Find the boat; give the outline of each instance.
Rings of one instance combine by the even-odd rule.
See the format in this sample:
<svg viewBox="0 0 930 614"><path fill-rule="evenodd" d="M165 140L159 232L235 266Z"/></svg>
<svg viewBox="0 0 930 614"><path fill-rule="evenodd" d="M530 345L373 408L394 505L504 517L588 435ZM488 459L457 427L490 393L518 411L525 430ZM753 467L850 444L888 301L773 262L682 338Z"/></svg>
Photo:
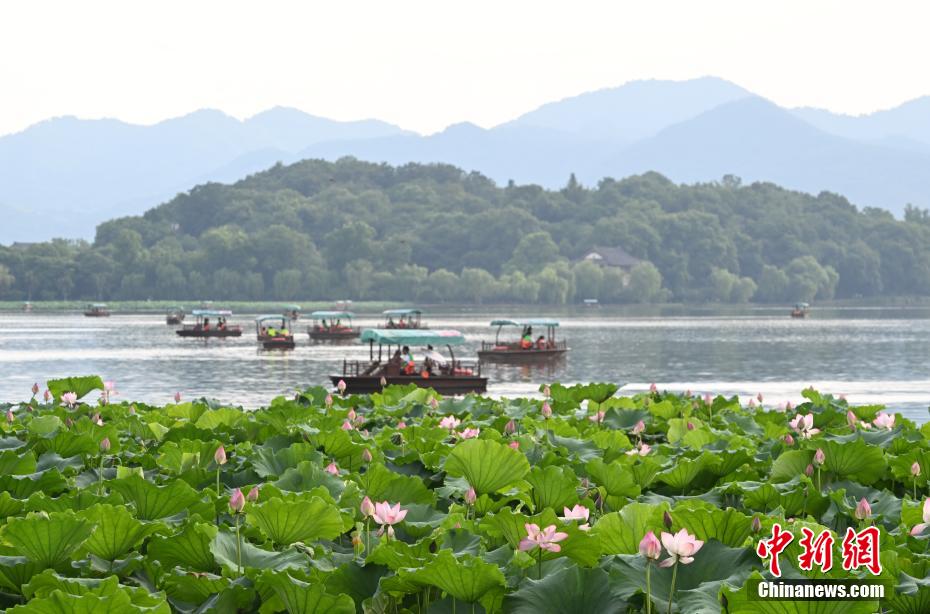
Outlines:
<svg viewBox="0 0 930 614"><path fill-rule="evenodd" d="M289 318L285 315L263 315L256 318L255 322L257 339L264 349L268 350L279 349L294 349L296 345L293 333L288 328Z"/></svg>
<svg viewBox="0 0 930 614"><path fill-rule="evenodd" d="M84 312L85 317L108 317L112 314L105 303L95 303L93 304L88 304Z"/></svg>
<svg viewBox="0 0 930 614"><path fill-rule="evenodd" d="M403 308L401 309L390 309L383 312L385 319L384 329L426 329L429 327L421 321L422 310L413 308Z"/></svg>
<svg viewBox="0 0 930 614"><path fill-rule="evenodd" d="M27 313L32 312L33 306L31 302L29 301L24 301L22 305L22 311Z"/></svg>
<svg viewBox="0 0 930 614"><path fill-rule="evenodd" d="M555 331L559 326L558 320L542 318L518 320L502 319L494 320L489 324L498 328L493 342L483 341L478 356L480 361L509 362L532 362L548 360L564 357L569 350L566 341L556 339ZM532 340L528 346L522 337L512 341L500 340L501 332L504 327L520 327L525 333L529 330ZM545 334L532 339L532 327L547 329Z"/></svg>
<svg viewBox="0 0 930 614"><path fill-rule="evenodd" d="M180 307L173 307L167 311L166 318L166 325L178 325L182 324L184 320L186 315L184 309Z"/></svg>
<svg viewBox="0 0 930 614"><path fill-rule="evenodd" d="M230 325L226 324L227 319L233 314L228 310L202 309L194 309L191 315L196 318L196 323L183 325L181 329L176 330L177 336L186 337L206 338L213 337L238 337L242 335L242 328L238 325Z"/></svg>
<svg viewBox="0 0 930 614"><path fill-rule="evenodd" d="M594 298L583 299L583 306L590 308L594 308L599 307L599 303L598 299Z"/></svg>
<svg viewBox="0 0 930 614"><path fill-rule="evenodd" d="M329 377L336 386L340 380L345 381L347 393L363 394L377 392L387 385L404 385L413 384L422 388L431 388L443 394L461 394L486 392L487 378L481 376L480 363L466 363L455 358L452 347L465 343L465 337L458 330L425 330L365 329L361 335L361 341L369 343L369 359L365 361L343 360L342 373ZM427 348L423 353L423 361L419 366L413 361L403 362L401 351L405 346ZM448 360L432 347L448 347L449 355Z"/></svg>
<svg viewBox="0 0 930 614"><path fill-rule="evenodd" d="M293 321L299 320L301 310L301 306L296 304L290 304L284 306L283 315Z"/></svg>
<svg viewBox="0 0 930 614"><path fill-rule="evenodd" d="M360 335L360 329L352 326L353 313L346 311L316 311L309 314L313 322L308 328L308 333L311 339L318 340L341 340L354 339Z"/></svg>
<svg viewBox="0 0 930 614"><path fill-rule="evenodd" d="M808 317L810 305L805 302L796 303L790 314L792 318L804 318Z"/></svg>

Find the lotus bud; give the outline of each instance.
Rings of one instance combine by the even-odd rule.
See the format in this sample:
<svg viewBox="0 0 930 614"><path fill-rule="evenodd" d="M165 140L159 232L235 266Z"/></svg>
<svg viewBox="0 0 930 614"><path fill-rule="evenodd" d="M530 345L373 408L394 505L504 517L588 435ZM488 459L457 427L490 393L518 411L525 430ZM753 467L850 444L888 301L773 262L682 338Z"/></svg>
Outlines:
<svg viewBox="0 0 930 614"><path fill-rule="evenodd" d="M111 443L108 437L104 437L100 442L99 446L101 451L105 453L111 449Z"/></svg>
<svg viewBox="0 0 930 614"><path fill-rule="evenodd" d="M504 428L504 432L509 435L515 434L516 429L516 425L514 420L510 419L506 424Z"/></svg>
<svg viewBox="0 0 930 614"><path fill-rule="evenodd" d="M687 430L692 431L690 430L694 430L695 426L694 425L691 421L688 421L687 424Z"/></svg>
<svg viewBox="0 0 930 614"><path fill-rule="evenodd" d="M254 502L258 501L259 495L259 487L256 485L251 488L245 498L250 502Z"/></svg>
<svg viewBox="0 0 930 614"><path fill-rule="evenodd" d="M131 416L135 416L137 412L135 405L130 405L129 409L128 410L128 414Z"/></svg>
<svg viewBox="0 0 930 614"><path fill-rule="evenodd" d="M400 421L397 425L397 428L401 430L406 429L407 427L406 423L404 421Z"/></svg>
<svg viewBox="0 0 930 614"><path fill-rule="evenodd" d="M785 410L787 411L791 411L793 408L793 406L791 402L789 401L787 401L785 405Z"/></svg>
<svg viewBox="0 0 930 614"><path fill-rule="evenodd" d="M215 462L219 465L223 465L227 463L227 457L225 449L223 445L220 445L215 452L214 457Z"/></svg>
<svg viewBox="0 0 930 614"><path fill-rule="evenodd" d="M805 474L808 478L812 476L814 472L814 468L812 464L808 464L806 468L805 469Z"/></svg>
<svg viewBox="0 0 930 614"><path fill-rule="evenodd" d="M330 474L335 476L339 476L339 471L338 466L334 463L336 462L332 462L325 467L325 471Z"/></svg>
<svg viewBox="0 0 930 614"><path fill-rule="evenodd" d="M846 414L847 422L851 430L855 431L857 427L859 421L856 415L852 410L848 410Z"/></svg>
<svg viewBox="0 0 930 614"><path fill-rule="evenodd" d="M689 389L687 389L684 395L685 397L690 399L693 395L691 390Z"/></svg>
<svg viewBox="0 0 930 614"><path fill-rule="evenodd" d="M648 531L639 544L639 553L647 559L658 560L661 555L662 549L661 544L653 531Z"/></svg>
<svg viewBox="0 0 930 614"><path fill-rule="evenodd" d="M344 420L344 421L341 427L342 430L352 430L355 428L349 420Z"/></svg>
<svg viewBox="0 0 930 614"><path fill-rule="evenodd" d="M664 511L663 516L663 523L666 528L670 530L673 524L673 519L668 511Z"/></svg>
<svg viewBox="0 0 930 614"><path fill-rule="evenodd" d="M181 402L182 396L180 392L181 391L176 391L174 395L174 400L177 405Z"/></svg>
<svg viewBox="0 0 930 614"><path fill-rule="evenodd" d="M713 399L710 393L706 393L704 396L704 401L706 405L711 405L713 400Z"/></svg>
<svg viewBox="0 0 930 614"><path fill-rule="evenodd" d="M921 468L919 463L915 461L911 466L911 475L915 478L919 476L921 472Z"/></svg>
<svg viewBox="0 0 930 614"><path fill-rule="evenodd" d="M381 388L382 388L386 387L388 383L386 379L383 375L380 379L380 384Z"/></svg>
<svg viewBox="0 0 930 614"><path fill-rule="evenodd" d="M634 427L632 431L633 435L638 435L644 432L645 428L645 425L643 420L639 420Z"/></svg>
<svg viewBox="0 0 930 614"><path fill-rule="evenodd" d="M872 513L871 508L869 502L865 498L861 498L855 509L854 516L859 520L865 520L869 518Z"/></svg>
<svg viewBox="0 0 930 614"><path fill-rule="evenodd" d="M757 401L761 404L763 401L763 396L761 392L759 392L756 397Z"/></svg>
<svg viewBox="0 0 930 614"><path fill-rule="evenodd" d="M657 393L658 391L657 385L655 383L651 383L649 389L650 392L653 393Z"/></svg>
<svg viewBox="0 0 930 614"><path fill-rule="evenodd" d="M51 396L50 391L46 389L43 394L44 401L47 403L51 400Z"/></svg>
<svg viewBox="0 0 930 614"><path fill-rule="evenodd" d="M34 409L32 405L27 403L26 408L28 412L32 412Z"/></svg>
<svg viewBox="0 0 930 614"><path fill-rule="evenodd" d="M748 405L749 408L754 408L755 406L755 400L750 398L747 405Z"/></svg>
<svg viewBox="0 0 930 614"><path fill-rule="evenodd" d="M517 441L512 441L508 444L511 449L518 450L520 446L519 442Z"/></svg>
<svg viewBox="0 0 930 614"><path fill-rule="evenodd" d="M39 383L34 383L31 389L32 393L32 396L35 397L38 393L40 388L38 384Z"/></svg>
<svg viewBox="0 0 930 614"><path fill-rule="evenodd" d="M362 458L363 462L367 463L371 462L373 457L371 453L367 448L363 450L362 454Z"/></svg>
<svg viewBox="0 0 930 614"><path fill-rule="evenodd" d="M393 527L393 525L388 525L386 531L387 534L389 539L393 539L395 535L395 531ZM460 529L460 526L455 527Z"/></svg>
<svg viewBox="0 0 930 614"><path fill-rule="evenodd" d="M788 446L793 446L795 443L793 436L789 433L785 435L784 439L784 443Z"/></svg>
<svg viewBox="0 0 930 614"><path fill-rule="evenodd" d="M467 505L474 505L477 498L476 492L474 488L470 487L468 491L465 493L464 500Z"/></svg>
<svg viewBox="0 0 930 614"><path fill-rule="evenodd" d="M434 397L431 397L429 401L430 408L434 410L438 408L439 404L438 400Z"/></svg>
<svg viewBox="0 0 930 614"><path fill-rule="evenodd" d="M236 488L230 497L228 504L230 509L234 514L238 514L242 512L245 506L246 502L245 498L240 488Z"/></svg>
<svg viewBox="0 0 930 614"><path fill-rule="evenodd" d="M337 389L341 395L344 395L346 390L347 385L345 381L342 379L340 379L337 384Z"/></svg>
<svg viewBox="0 0 930 614"><path fill-rule="evenodd" d="M369 517L375 515L375 507L373 503L369 497L365 496L360 505L360 511L364 517Z"/></svg>
<svg viewBox="0 0 930 614"><path fill-rule="evenodd" d="M552 416L552 411L551 407L548 402L549 401L544 401L541 411L543 416L547 419Z"/></svg>
<svg viewBox="0 0 930 614"><path fill-rule="evenodd" d="M543 393L544 397L549 398L551 398L551 389L549 385L547 385L549 384L545 385L543 389Z"/></svg>
<svg viewBox="0 0 930 614"><path fill-rule="evenodd" d="M355 408L350 408L349 412L347 414L347 418L352 421L356 421L357 415L354 409Z"/></svg>
<svg viewBox="0 0 930 614"><path fill-rule="evenodd" d="M751 523L751 527L752 533L757 534L761 531L761 521L758 516L754 516Z"/></svg>
<svg viewBox="0 0 930 614"><path fill-rule="evenodd" d="M326 407L329 408L332 406L333 402L333 398L331 394L327 394L324 401Z"/></svg>
<svg viewBox="0 0 930 614"><path fill-rule="evenodd" d="M8 423L12 424L14 420L14 415L11 409L8 409L6 413L6 418Z"/></svg>
<svg viewBox="0 0 930 614"><path fill-rule="evenodd" d="M815 453L814 458L814 463L818 466L824 465L825 459L825 454L821 448L818 448Z"/></svg>

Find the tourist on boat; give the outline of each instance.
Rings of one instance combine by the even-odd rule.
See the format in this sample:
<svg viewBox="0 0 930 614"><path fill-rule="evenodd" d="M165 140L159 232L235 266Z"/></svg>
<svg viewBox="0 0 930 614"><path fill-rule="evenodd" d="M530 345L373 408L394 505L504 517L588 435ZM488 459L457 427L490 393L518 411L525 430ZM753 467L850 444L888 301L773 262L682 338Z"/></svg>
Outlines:
<svg viewBox="0 0 930 614"><path fill-rule="evenodd" d="M532 332L531 327L527 327L521 339L520 344L521 349L530 349L533 347Z"/></svg>
<svg viewBox="0 0 930 614"><path fill-rule="evenodd" d="M217 327L218 331L222 331L226 329L226 322L225 318L219 318Z"/></svg>
<svg viewBox="0 0 930 614"><path fill-rule="evenodd" d="M329 327L326 320L322 318L321 323L322 329L327 330Z"/></svg>
<svg viewBox="0 0 930 614"><path fill-rule="evenodd" d="M205 331L209 331L210 329L210 323L209 318L204 318L203 323L202 329Z"/></svg>
<svg viewBox="0 0 930 614"><path fill-rule="evenodd" d="M409 347L408 346L404 346L401 353L401 361L403 365L403 370L405 374L410 375L416 372L416 367L414 359Z"/></svg>
<svg viewBox="0 0 930 614"><path fill-rule="evenodd" d="M537 338L536 343L536 348L542 350L542 349L546 349L547 345L547 343L544 335L541 335Z"/></svg>

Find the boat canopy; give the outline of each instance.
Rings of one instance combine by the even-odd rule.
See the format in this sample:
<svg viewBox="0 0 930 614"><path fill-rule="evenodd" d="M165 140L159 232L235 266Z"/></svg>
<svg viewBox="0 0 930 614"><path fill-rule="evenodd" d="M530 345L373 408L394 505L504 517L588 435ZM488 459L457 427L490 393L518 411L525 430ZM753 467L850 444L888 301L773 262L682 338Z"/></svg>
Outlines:
<svg viewBox="0 0 930 614"><path fill-rule="evenodd" d="M345 318L349 319L353 318L353 314L351 312L343 311L315 311L310 314L312 319L340 319Z"/></svg>
<svg viewBox="0 0 930 614"><path fill-rule="evenodd" d="M422 313L421 309L409 308L404 308L402 309L393 309L385 310L383 313L384 316L391 317L398 316L421 315Z"/></svg>
<svg viewBox="0 0 930 614"><path fill-rule="evenodd" d="M415 346L438 345L462 345L466 340L460 331L448 329L367 329L362 332L361 341L377 343L383 345L402 345Z"/></svg>
<svg viewBox="0 0 930 614"><path fill-rule="evenodd" d="M810 307L809 303L805 302L800 302L795 304L795 308L800 309L806 309Z"/></svg>
<svg viewBox="0 0 930 614"><path fill-rule="evenodd" d="M531 319L516 320L502 319L494 320L489 324L492 326L532 326L559 327L559 321L554 319L546 318L529 318Z"/></svg>
<svg viewBox="0 0 930 614"><path fill-rule="evenodd" d="M269 321L285 322L286 318L284 315L267 314L256 317L255 321L258 323Z"/></svg>
<svg viewBox="0 0 930 614"><path fill-rule="evenodd" d="M232 311L228 310L199 309L198 309L192 310L192 315L199 317L227 317L232 315Z"/></svg>
<svg viewBox="0 0 930 614"><path fill-rule="evenodd" d="M301 306L296 304L288 304L283 306L284 309L288 311L299 311L301 310Z"/></svg>
<svg viewBox="0 0 930 614"><path fill-rule="evenodd" d="M106 308L108 304L104 303L93 303L89 305L89 306L93 308Z"/></svg>

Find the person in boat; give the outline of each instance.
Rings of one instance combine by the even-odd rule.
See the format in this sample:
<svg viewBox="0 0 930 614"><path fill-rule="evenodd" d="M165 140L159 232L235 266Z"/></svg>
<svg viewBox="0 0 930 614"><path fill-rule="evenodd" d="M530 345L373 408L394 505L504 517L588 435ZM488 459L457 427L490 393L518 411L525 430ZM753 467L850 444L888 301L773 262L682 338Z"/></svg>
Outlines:
<svg viewBox="0 0 930 614"><path fill-rule="evenodd" d="M264 337L267 336L268 336L268 331L267 327L263 326L260 329L260 336Z"/></svg>
<svg viewBox="0 0 930 614"><path fill-rule="evenodd" d="M416 367L414 359L409 347L408 346L404 346L401 353L401 361L404 374L411 375L416 372Z"/></svg>
<svg viewBox="0 0 930 614"><path fill-rule="evenodd" d="M210 323L209 318L204 318L202 328L203 331L209 331L210 329Z"/></svg>
<svg viewBox="0 0 930 614"><path fill-rule="evenodd" d="M532 332L531 327L527 327L524 331L523 335L520 342L520 349L530 349L533 347Z"/></svg>
<svg viewBox="0 0 930 614"><path fill-rule="evenodd" d="M424 375L424 377L428 377L432 374L434 366L434 361L430 357L429 353L435 350L432 345L427 345L427 353L424 359L424 367L422 372Z"/></svg>
<svg viewBox="0 0 930 614"><path fill-rule="evenodd" d="M387 328L391 329L396 327L395 323L392 316L389 316L387 324Z"/></svg>
<svg viewBox="0 0 930 614"><path fill-rule="evenodd" d="M541 335L537 338L536 343L536 349L542 350L547 348L547 344L546 339L544 335Z"/></svg>
<svg viewBox="0 0 930 614"><path fill-rule="evenodd" d="M217 327L218 331L224 331L226 328L226 322L225 318L219 318Z"/></svg>
<svg viewBox="0 0 930 614"><path fill-rule="evenodd" d="M337 331L342 330L341 319L337 319L334 325L334 329Z"/></svg>

